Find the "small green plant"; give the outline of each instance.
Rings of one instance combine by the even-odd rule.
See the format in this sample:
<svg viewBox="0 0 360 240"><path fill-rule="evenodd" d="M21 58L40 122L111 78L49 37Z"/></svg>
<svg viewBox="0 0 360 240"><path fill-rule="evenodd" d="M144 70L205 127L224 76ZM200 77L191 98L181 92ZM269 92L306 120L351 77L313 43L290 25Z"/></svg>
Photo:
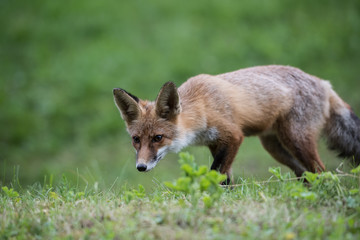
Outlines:
<svg viewBox="0 0 360 240"><path fill-rule="evenodd" d="M44 181L43 191L45 192L47 197L51 200L59 200L76 201L83 198L86 194L86 190L84 191L77 191L79 190L70 184L72 183L70 183L65 175L63 175L61 180L57 186L56 187L52 187L52 182L53 180L51 175L50 179L50 183L48 184ZM96 187L97 183L95 183L94 188L95 193L97 191Z"/></svg>
<svg viewBox="0 0 360 240"><path fill-rule="evenodd" d="M287 181L285 185L286 192L288 192L290 196L291 197L295 199L302 199L310 201L316 201L318 197L318 195L314 192L304 185L302 181L295 180L289 181L290 180L290 175L289 173L285 174L281 174L281 170L280 166L275 168L269 168L269 172L273 174L279 181L283 182Z"/></svg>
<svg viewBox="0 0 360 240"><path fill-rule="evenodd" d="M309 172L305 172L304 175L305 179L309 182L311 190L318 193L321 196L325 198L332 197L340 196L344 196L344 191L339 178L337 175L330 172L314 173Z"/></svg>
<svg viewBox="0 0 360 240"><path fill-rule="evenodd" d="M19 193L12 188L9 189L7 186L3 186L5 187L2 187L2 189L6 196L16 202L19 202L21 200L19 196Z"/></svg>
<svg viewBox="0 0 360 240"><path fill-rule="evenodd" d="M351 173L358 174L360 174L360 165L355 168L351 170Z"/></svg>
<svg viewBox="0 0 360 240"><path fill-rule="evenodd" d="M352 173L356 176L358 177L359 187L360 185L360 165L355 168L351 170L351 174ZM350 194L354 195L359 193L360 191L360 189L358 188L354 188L349 190Z"/></svg>
<svg viewBox="0 0 360 240"><path fill-rule="evenodd" d="M360 173L360 166L351 170L352 174L348 174L338 175L331 172L323 172L319 173L305 172L302 178L307 181L308 184L304 184L303 181L300 181L290 178L290 175L285 175L281 174L280 168L269 168L269 172L273 174L280 182L287 182L286 187L287 191L292 198L299 199L303 199L315 202L319 200L327 201L331 198L336 199L345 199L348 192L351 195L355 195L359 193L359 189L355 188L349 189L344 188L344 186L341 182L339 176L344 176L349 177L358 178L356 174ZM348 195L347 199L352 199L352 197Z"/></svg>
<svg viewBox="0 0 360 240"><path fill-rule="evenodd" d="M275 177L281 181L284 181L285 177L285 176L281 174L281 168L279 167L270 167L268 171L274 175Z"/></svg>
<svg viewBox="0 0 360 240"><path fill-rule="evenodd" d="M164 185L170 189L175 191L179 191L190 197L191 202L193 207L197 206L200 199L203 201L205 208L211 208L220 198L223 192L223 188L219 184L225 180L226 180L227 176L219 173L213 170L209 170L206 166L197 166L194 160L194 157L188 153L180 153L179 155L180 157L179 162L181 166L181 170L183 171L183 176L179 178L174 182L164 182Z"/></svg>
<svg viewBox="0 0 360 240"><path fill-rule="evenodd" d="M145 197L146 196L145 189L143 186L144 185L139 184L138 186L138 190L134 189L124 191L123 197L124 195L124 200L127 204L128 203L135 199L140 199Z"/></svg>

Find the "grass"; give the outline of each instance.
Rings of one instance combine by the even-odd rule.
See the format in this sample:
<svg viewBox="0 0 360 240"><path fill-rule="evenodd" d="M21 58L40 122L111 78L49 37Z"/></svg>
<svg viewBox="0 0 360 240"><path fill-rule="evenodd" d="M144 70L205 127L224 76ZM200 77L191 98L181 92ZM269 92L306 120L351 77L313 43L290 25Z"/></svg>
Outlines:
<svg viewBox="0 0 360 240"><path fill-rule="evenodd" d="M359 167L348 173L336 174L329 172L321 174L308 174L304 176L310 184L306 185L300 181L291 179L289 174L281 174L280 168L271 168L272 176L268 181L257 182L252 179L244 179L232 188L222 188L218 185L212 185L215 191L210 187L202 188L205 176L210 173L207 169L182 161L183 175L171 184L155 183L151 192L147 193L141 185L137 188L122 187L117 189L112 186L106 189L100 189L97 184L80 189L78 186L71 186L65 176L57 186L51 186L51 181L16 191L16 183L11 188L3 187L0 197L0 239L240 239L358 239L360 235L360 192ZM185 178L191 178L186 187L189 191L172 187ZM221 193L211 205L207 205L205 199L214 192ZM189 155L182 154L181 159L189 158ZM194 202L194 197L199 200Z"/></svg>

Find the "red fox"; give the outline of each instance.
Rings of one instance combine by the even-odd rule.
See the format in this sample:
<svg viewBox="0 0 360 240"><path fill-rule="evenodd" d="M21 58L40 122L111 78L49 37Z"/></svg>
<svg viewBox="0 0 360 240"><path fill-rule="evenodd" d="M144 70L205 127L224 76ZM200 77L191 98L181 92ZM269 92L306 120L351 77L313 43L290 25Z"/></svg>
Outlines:
<svg viewBox="0 0 360 240"><path fill-rule="evenodd" d="M173 82L165 82L158 95L155 102L141 100L135 96L120 88L115 88L113 92L116 104L126 124L127 130L132 138L132 143L136 151L136 168L140 171L149 171L170 151L178 152L183 148L192 144L208 146L214 159L211 168L228 175L227 185L231 182L231 166L244 137L256 135L260 138L262 145L276 160L292 169L299 178L305 171L318 172L325 170L325 166L319 157L317 149L317 140L321 132L327 139L329 148L339 152L339 156L353 159L356 164L360 164L360 121L348 105L335 93L329 82L308 74L295 67L271 65L254 67L217 75L200 74L187 80L178 89Z"/></svg>

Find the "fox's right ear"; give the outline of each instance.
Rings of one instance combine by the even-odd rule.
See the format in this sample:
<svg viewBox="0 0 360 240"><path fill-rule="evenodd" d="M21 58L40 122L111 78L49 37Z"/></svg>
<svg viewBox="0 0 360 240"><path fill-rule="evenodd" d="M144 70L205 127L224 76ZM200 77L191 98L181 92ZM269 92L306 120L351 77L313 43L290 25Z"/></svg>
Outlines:
<svg viewBox="0 0 360 240"><path fill-rule="evenodd" d="M122 117L128 124L135 120L139 117L140 111L138 104L139 100L137 97L120 88L115 88L114 90L113 88L113 93L115 102L120 112Z"/></svg>
<svg viewBox="0 0 360 240"><path fill-rule="evenodd" d="M175 85L173 82L168 82L163 85L163 86L160 91L156 100L156 105L155 109L158 116L165 119L170 120L174 119L180 112L181 110L179 94Z"/></svg>

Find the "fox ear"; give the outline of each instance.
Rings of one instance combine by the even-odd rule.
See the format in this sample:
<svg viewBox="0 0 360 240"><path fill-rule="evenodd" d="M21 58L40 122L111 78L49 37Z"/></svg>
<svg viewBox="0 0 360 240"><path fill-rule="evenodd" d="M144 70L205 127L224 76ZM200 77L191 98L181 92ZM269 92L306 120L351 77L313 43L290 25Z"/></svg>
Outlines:
<svg viewBox="0 0 360 240"><path fill-rule="evenodd" d="M115 102L120 112L122 117L128 124L135 120L139 117L140 111L138 104L139 100L137 97L131 94L120 88L115 88L114 90L113 88L113 93Z"/></svg>
<svg viewBox="0 0 360 240"><path fill-rule="evenodd" d="M180 101L177 89L174 83L172 82L168 82L164 84L159 93L156 100L156 108L155 106L156 114L160 117L169 120L173 119L180 113L181 109L180 105Z"/></svg>

